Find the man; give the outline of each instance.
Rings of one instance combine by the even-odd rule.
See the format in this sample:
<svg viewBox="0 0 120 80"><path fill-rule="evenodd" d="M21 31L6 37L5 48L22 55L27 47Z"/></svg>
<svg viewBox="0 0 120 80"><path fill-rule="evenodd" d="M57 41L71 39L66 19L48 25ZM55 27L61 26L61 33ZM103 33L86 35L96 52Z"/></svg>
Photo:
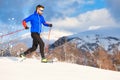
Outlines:
<svg viewBox="0 0 120 80"><path fill-rule="evenodd" d="M29 28L26 23L29 22L31 23L31 36L33 40L33 42L32 47L28 49L28 50L21 54L20 53L20 57L24 57L28 54L36 50L39 44L39 46L42 59L42 62L47 62L47 59L45 58L44 51L44 43L41 37L40 36L42 25L43 24L45 26L52 27L52 24L48 23L45 22L47 21L45 21L43 16L42 16L44 8L45 7L41 5L37 5L36 8L36 12L35 10L34 14L31 15L23 20L22 23L25 29L29 29Z"/></svg>

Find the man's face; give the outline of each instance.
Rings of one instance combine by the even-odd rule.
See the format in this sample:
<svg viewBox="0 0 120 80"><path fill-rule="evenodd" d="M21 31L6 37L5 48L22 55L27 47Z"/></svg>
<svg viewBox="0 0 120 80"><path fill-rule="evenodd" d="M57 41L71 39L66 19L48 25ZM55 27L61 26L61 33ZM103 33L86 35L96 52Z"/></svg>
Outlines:
<svg viewBox="0 0 120 80"><path fill-rule="evenodd" d="M37 9L37 13L41 15L43 14L43 12L44 8L40 8L42 7L38 8Z"/></svg>

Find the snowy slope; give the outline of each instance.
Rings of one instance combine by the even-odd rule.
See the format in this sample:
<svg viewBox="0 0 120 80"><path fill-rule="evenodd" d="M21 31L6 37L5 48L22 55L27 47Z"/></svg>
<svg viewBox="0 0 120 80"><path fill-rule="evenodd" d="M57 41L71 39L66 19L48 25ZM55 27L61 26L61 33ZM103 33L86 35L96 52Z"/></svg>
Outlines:
<svg viewBox="0 0 120 80"><path fill-rule="evenodd" d="M120 80L120 72L116 72L112 71L99 69L91 67L83 66L75 64L65 63L55 62L57 63L40 63L40 61L39 60L29 59L28 59L23 62L18 62L19 58L11 57L1 57L0 60L0 79L3 80Z"/></svg>

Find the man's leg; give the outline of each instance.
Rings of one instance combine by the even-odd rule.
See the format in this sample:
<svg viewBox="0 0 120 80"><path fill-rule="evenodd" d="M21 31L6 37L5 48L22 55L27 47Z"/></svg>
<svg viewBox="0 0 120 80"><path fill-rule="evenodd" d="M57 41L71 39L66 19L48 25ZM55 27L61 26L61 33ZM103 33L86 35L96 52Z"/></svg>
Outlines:
<svg viewBox="0 0 120 80"><path fill-rule="evenodd" d="M38 35L37 40L39 45L41 56L42 60L41 58L41 62L46 63L49 61L45 58L44 51L44 43L42 39L38 33Z"/></svg>
<svg viewBox="0 0 120 80"><path fill-rule="evenodd" d="M33 45L31 49L27 51L31 51L29 52L36 50L36 49L39 43L39 46L42 59L43 58L45 58L44 53L44 43L39 34L37 33L34 34L36 35L32 35L33 41Z"/></svg>
<svg viewBox="0 0 120 80"><path fill-rule="evenodd" d="M39 45L41 56L42 57L41 62L46 63L49 61L45 58L44 51L44 43L42 39L40 38L42 37L39 37L40 41L39 39Z"/></svg>
<svg viewBox="0 0 120 80"><path fill-rule="evenodd" d="M38 36L37 33L31 33L31 38L32 36L33 42L32 47L30 48L26 51L23 53L26 55L36 50L38 45L38 41L37 40Z"/></svg>
<svg viewBox="0 0 120 80"><path fill-rule="evenodd" d="M42 59L43 58L45 58L44 51L44 43L42 39L41 38L40 36L39 38L39 46Z"/></svg>

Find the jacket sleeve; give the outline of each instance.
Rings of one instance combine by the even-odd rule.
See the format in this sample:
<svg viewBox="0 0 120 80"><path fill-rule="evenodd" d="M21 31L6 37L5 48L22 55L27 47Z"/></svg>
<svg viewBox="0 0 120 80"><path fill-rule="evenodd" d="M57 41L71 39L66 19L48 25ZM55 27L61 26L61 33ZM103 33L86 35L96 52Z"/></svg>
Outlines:
<svg viewBox="0 0 120 80"><path fill-rule="evenodd" d="M24 19L23 21L28 22L32 20L33 16L34 15L30 15L30 16Z"/></svg>
<svg viewBox="0 0 120 80"><path fill-rule="evenodd" d="M22 22L22 24L24 27L25 29L27 26L27 22L31 21L32 19L32 15L28 16L30 17L25 18Z"/></svg>
<svg viewBox="0 0 120 80"><path fill-rule="evenodd" d="M46 22L43 16L42 18L42 24L45 26L49 26L49 23Z"/></svg>

